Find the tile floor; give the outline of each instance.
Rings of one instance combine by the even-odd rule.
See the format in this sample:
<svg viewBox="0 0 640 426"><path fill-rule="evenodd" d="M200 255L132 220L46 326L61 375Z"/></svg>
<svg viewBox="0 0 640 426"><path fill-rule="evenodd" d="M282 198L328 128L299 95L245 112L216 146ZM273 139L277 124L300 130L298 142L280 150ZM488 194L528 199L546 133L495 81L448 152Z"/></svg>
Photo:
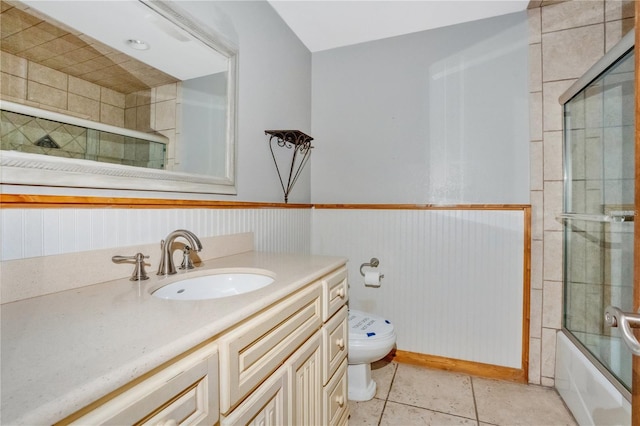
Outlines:
<svg viewBox="0 0 640 426"><path fill-rule="evenodd" d="M350 401L351 416L349 420L349 426L379 425L384 426L434 425L474 425L478 426L499 425L528 425L543 426L578 425L555 390L539 386L514 383L487 379L381 360L372 365L372 375L378 386L375 397L372 401L360 402Z"/></svg>

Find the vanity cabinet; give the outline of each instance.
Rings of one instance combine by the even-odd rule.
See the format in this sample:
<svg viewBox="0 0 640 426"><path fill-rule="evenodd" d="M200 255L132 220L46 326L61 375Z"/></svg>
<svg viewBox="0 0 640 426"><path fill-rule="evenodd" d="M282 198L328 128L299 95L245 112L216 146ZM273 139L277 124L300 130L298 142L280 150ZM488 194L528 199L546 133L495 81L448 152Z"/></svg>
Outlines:
<svg viewBox="0 0 640 426"><path fill-rule="evenodd" d="M59 424L138 424L161 425L194 424L219 425L345 425L348 418L347 389L347 269L343 266L318 280L314 281L265 309L249 317L219 335L206 345L187 354L155 373L132 385L126 386L124 391L103 403L97 402L75 414Z"/></svg>
<svg viewBox="0 0 640 426"><path fill-rule="evenodd" d="M125 391L114 398L70 422L65 422L61 424L86 425L112 424L117 425L131 424L154 425L200 424L215 424L219 419L218 397L218 350L216 344L210 344L192 353Z"/></svg>
<svg viewBox="0 0 640 426"><path fill-rule="evenodd" d="M347 271L345 267L341 267L280 303L251 319L219 339L221 365L231 366L227 371L221 370L220 385L221 425L346 425L348 417L347 387Z"/></svg>

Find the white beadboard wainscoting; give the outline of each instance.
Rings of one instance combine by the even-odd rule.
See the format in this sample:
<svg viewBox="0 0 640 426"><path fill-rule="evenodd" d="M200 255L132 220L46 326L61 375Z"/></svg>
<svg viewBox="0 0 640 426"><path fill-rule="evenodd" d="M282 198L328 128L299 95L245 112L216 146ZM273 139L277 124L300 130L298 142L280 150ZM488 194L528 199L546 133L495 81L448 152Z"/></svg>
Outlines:
<svg viewBox="0 0 640 426"><path fill-rule="evenodd" d="M312 210L308 208L272 208L222 209L178 208L174 209L100 208L28 209L0 209L1 221L1 261L78 252L116 247L124 247L157 242L159 253L160 241L171 231L182 228L192 231L201 238L247 232L253 232L255 236L254 245L258 251L309 253Z"/></svg>
<svg viewBox="0 0 640 426"><path fill-rule="evenodd" d="M399 350L519 369L523 367L523 319L526 219L524 209L507 210L475 209L466 210L352 209L316 208L313 214L312 253L339 255L349 257L350 306L383 316L394 323L397 335L397 346ZM369 261L374 256L381 262L377 270L385 275L379 288L366 287L359 271L361 264Z"/></svg>

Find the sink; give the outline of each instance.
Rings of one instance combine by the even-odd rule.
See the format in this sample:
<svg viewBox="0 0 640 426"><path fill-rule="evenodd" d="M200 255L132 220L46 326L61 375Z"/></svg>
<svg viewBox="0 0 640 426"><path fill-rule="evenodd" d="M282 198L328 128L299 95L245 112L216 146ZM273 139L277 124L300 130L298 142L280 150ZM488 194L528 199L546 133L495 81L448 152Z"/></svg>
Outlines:
<svg viewBox="0 0 640 426"><path fill-rule="evenodd" d="M274 282L274 278L265 272L260 273L252 272L222 272L180 280L159 288L151 294L158 298L170 300L203 300L223 298L242 294L254 291L264 287Z"/></svg>

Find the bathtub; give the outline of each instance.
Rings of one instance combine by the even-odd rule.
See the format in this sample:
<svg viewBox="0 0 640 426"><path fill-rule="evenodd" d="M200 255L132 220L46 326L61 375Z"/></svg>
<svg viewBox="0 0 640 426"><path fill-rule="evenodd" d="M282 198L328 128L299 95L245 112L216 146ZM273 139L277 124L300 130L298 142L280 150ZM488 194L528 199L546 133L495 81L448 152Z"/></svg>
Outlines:
<svg viewBox="0 0 640 426"><path fill-rule="evenodd" d="M555 386L565 403L581 426L594 425L631 425L631 405L623 393L614 386L605 376L570 339L563 331L559 331L557 336Z"/></svg>

